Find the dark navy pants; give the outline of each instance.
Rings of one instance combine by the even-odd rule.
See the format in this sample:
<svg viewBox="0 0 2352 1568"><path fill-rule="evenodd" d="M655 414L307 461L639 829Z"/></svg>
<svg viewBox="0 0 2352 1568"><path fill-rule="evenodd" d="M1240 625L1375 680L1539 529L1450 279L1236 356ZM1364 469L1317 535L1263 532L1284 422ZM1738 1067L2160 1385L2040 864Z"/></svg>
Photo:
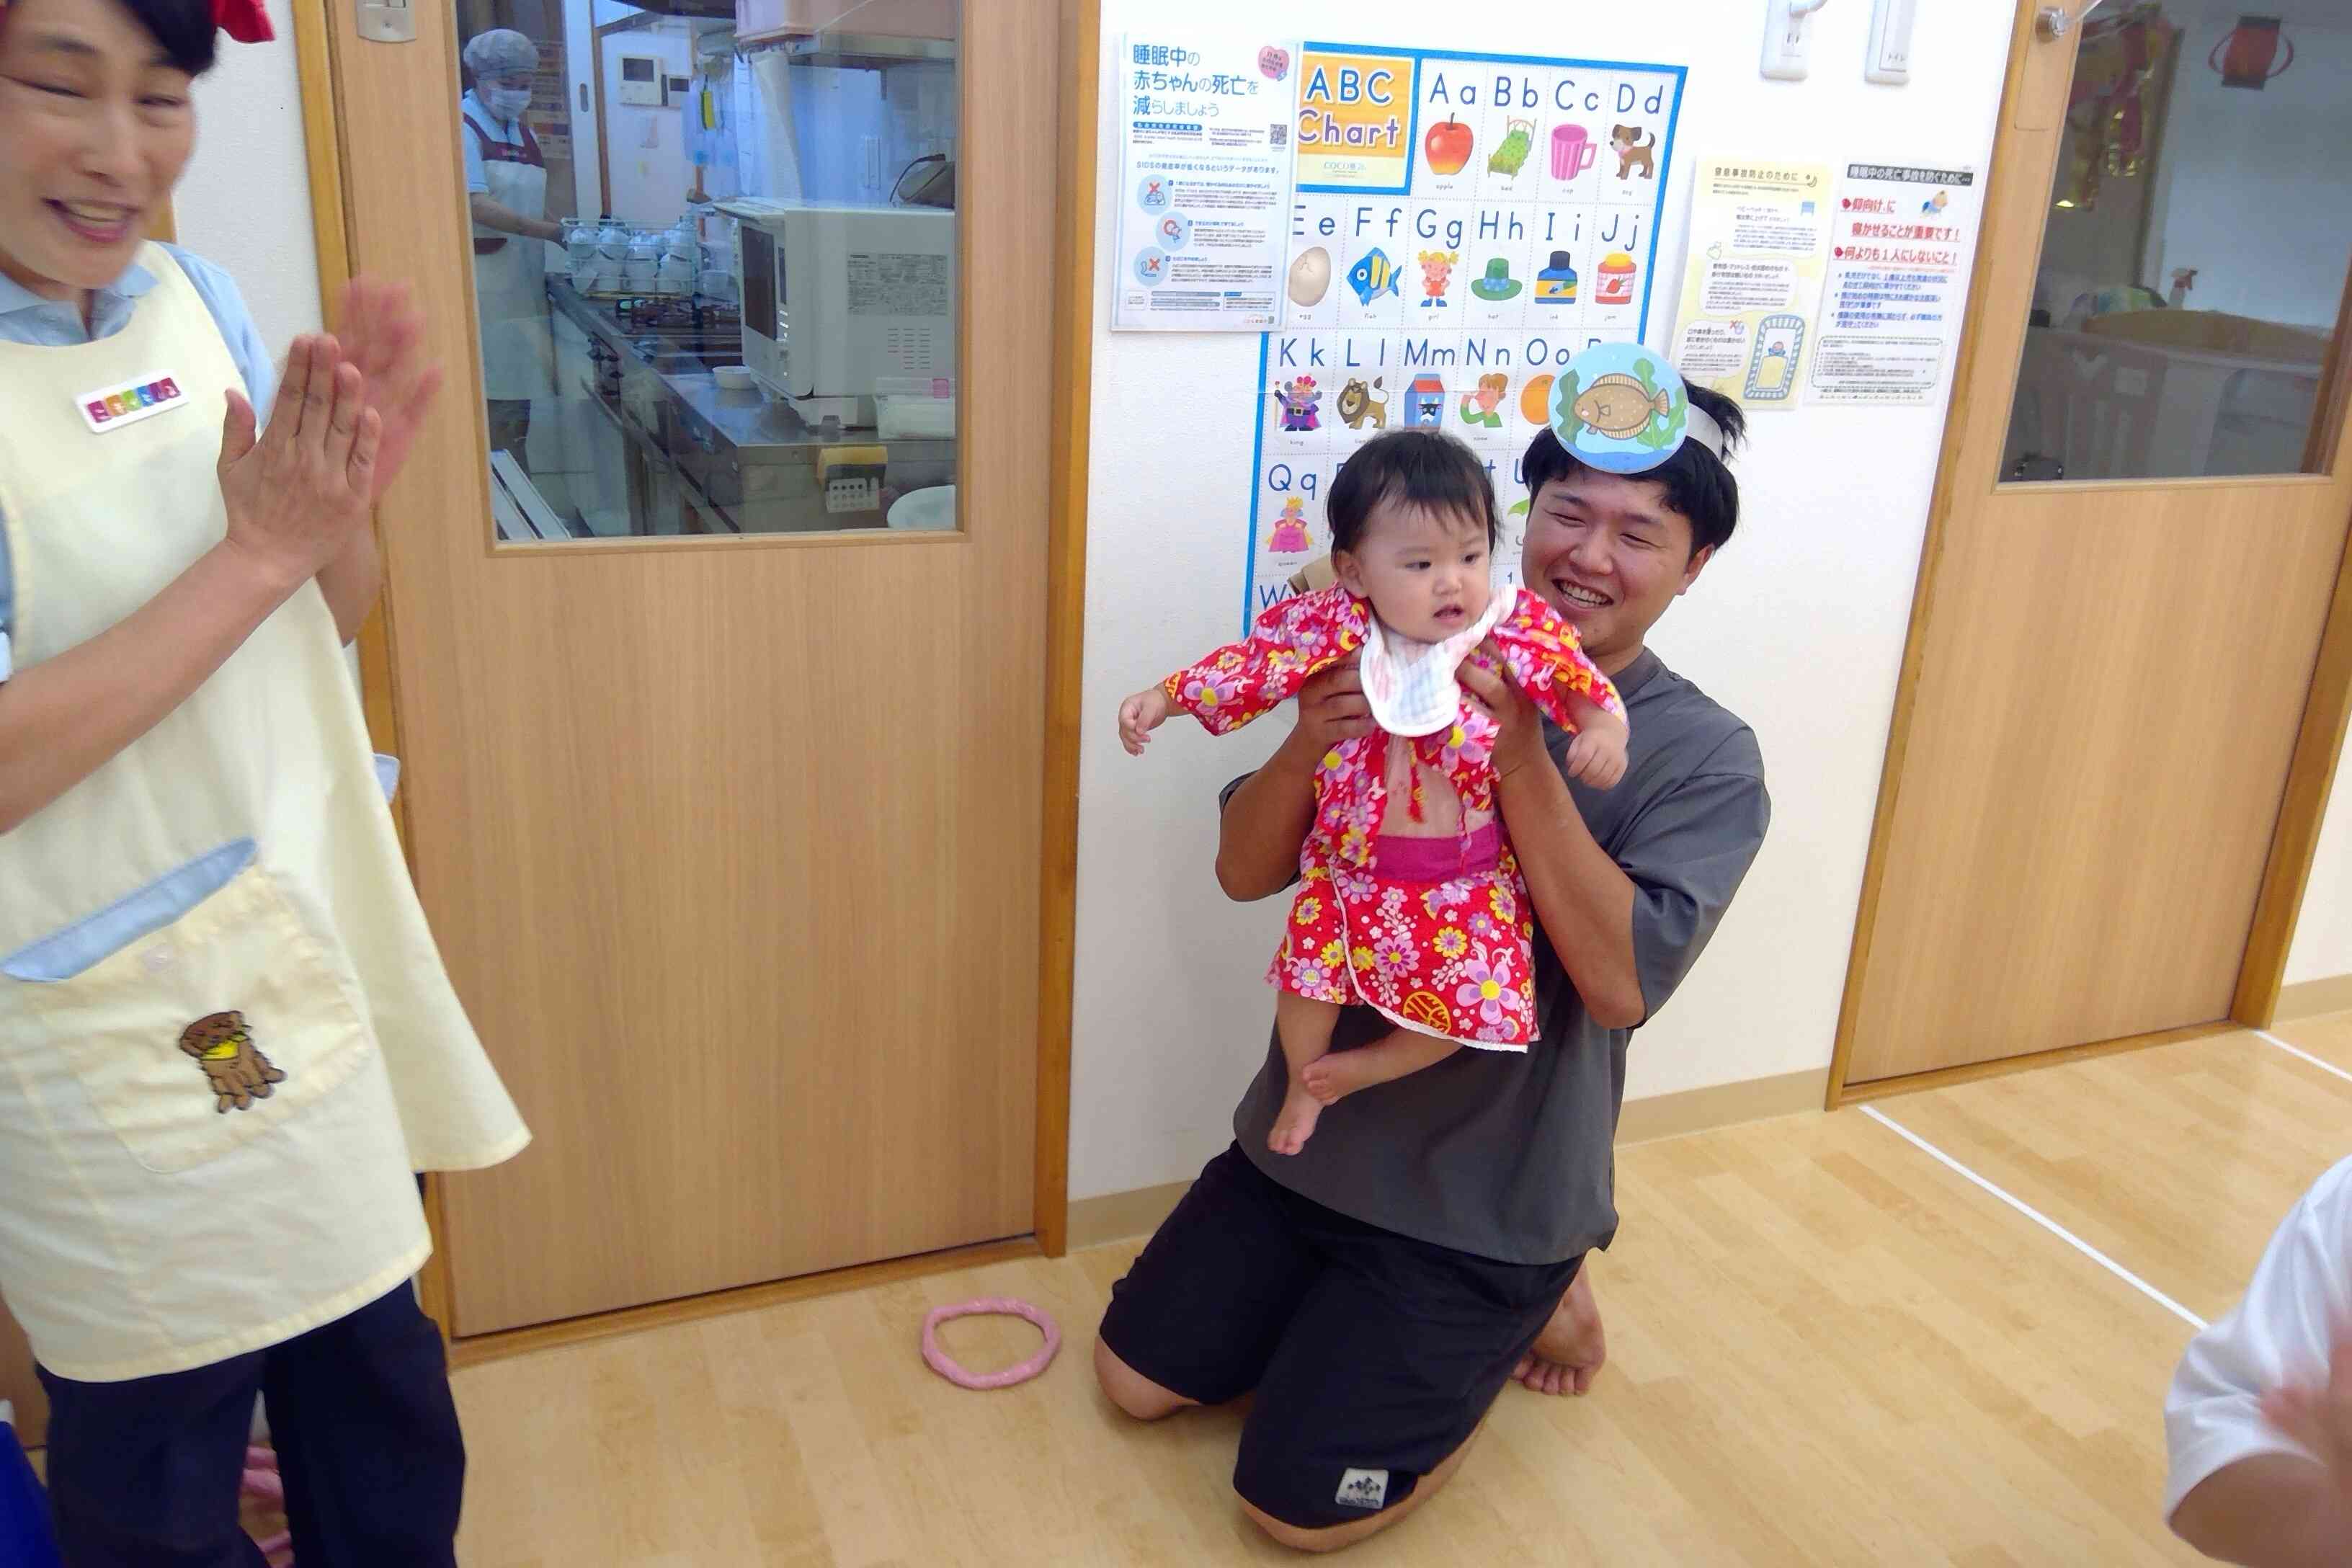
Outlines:
<svg viewBox="0 0 2352 1568"><path fill-rule="evenodd" d="M58 1541L67 1568L259 1568L264 1560L237 1525L238 1492L257 1394L265 1398L299 1568L452 1568L466 1459L440 1336L405 1283L367 1307L273 1348L190 1371L119 1383L82 1384L39 1372L51 1402L47 1443L48 1489Z"/></svg>

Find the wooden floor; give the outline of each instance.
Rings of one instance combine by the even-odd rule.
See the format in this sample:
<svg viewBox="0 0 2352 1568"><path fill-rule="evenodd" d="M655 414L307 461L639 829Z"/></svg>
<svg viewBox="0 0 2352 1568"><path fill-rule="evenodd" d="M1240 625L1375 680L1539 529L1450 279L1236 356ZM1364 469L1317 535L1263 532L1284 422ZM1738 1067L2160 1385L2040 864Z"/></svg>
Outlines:
<svg viewBox="0 0 2352 1568"><path fill-rule="evenodd" d="M1613 1353L1595 1394L1580 1402L1507 1391L1453 1488L1395 1531L1350 1555L1364 1564L2121 1564L2195 1562L2159 1522L2162 1391L2192 1325L1856 1108L1628 1147L1618 1159L1623 1236L1596 1268ZM1239 1415L1210 1411L1145 1429L1114 1415L1091 1384L1090 1330L1137 1243L764 1310L468 1368L457 1377L473 1459L463 1554L468 1567L1200 1563L1284 1560L1239 1519L1227 1484ZM2233 1035L1886 1100L1877 1109L2203 1318L2226 1310L2284 1209L2352 1141L2352 1084L2251 1035ZM1059 1317L1070 1344L1045 1378L1010 1393L965 1394L929 1373L916 1349L928 1307L983 1293L1027 1296ZM979 1322L949 1331L968 1365L1017 1360L1029 1330ZM2301 1048L2352 1070L2352 1015L2282 1029Z"/></svg>

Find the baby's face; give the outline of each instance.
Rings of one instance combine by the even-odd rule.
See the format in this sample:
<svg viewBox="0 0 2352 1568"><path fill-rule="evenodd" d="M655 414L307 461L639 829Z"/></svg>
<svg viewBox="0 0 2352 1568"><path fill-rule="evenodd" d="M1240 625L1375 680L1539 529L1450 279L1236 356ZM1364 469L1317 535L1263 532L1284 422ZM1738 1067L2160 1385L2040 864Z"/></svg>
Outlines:
<svg viewBox="0 0 2352 1568"><path fill-rule="evenodd" d="M1383 625L1416 641L1438 643L1464 629L1486 612L1492 595L1490 552L1483 521L1466 514L1442 514L1383 500L1371 513L1357 550L1335 555L1334 566L1344 584L1368 600Z"/></svg>

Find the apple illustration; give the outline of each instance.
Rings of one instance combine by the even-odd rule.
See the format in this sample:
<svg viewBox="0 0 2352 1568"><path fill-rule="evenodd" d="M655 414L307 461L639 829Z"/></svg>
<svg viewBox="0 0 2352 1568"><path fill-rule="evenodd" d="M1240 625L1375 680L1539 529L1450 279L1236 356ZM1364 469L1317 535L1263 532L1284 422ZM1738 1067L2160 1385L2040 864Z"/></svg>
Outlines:
<svg viewBox="0 0 2352 1568"><path fill-rule="evenodd" d="M1449 117L1446 121L1432 125L1425 133L1423 145L1426 162L1433 173L1448 175L1458 173L1469 163L1474 148L1475 135L1467 125Z"/></svg>

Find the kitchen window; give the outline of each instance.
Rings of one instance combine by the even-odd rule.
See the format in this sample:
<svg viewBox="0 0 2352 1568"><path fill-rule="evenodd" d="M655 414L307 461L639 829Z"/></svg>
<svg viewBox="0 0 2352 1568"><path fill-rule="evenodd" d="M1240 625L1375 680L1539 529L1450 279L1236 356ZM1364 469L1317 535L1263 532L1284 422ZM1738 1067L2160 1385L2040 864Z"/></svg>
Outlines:
<svg viewBox="0 0 2352 1568"><path fill-rule="evenodd" d="M457 0L462 124L495 537L513 547L672 537L940 534L956 531L959 227L955 214L959 89L955 0Z"/></svg>

